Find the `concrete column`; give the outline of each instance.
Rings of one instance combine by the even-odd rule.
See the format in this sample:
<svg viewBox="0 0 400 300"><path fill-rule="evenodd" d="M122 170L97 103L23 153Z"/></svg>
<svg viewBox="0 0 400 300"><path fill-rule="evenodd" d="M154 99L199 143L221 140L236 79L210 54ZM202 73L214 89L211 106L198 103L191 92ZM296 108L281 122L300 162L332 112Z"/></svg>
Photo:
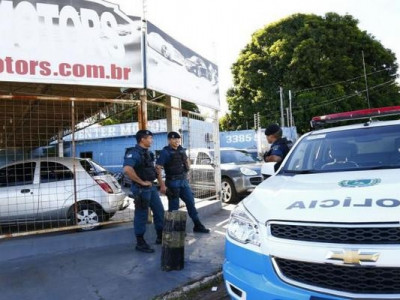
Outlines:
<svg viewBox="0 0 400 300"><path fill-rule="evenodd" d="M166 100L167 109L166 113L167 121L167 130L168 132L173 131L179 132L182 128L181 107L181 100L177 98L169 96L168 95Z"/></svg>
<svg viewBox="0 0 400 300"><path fill-rule="evenodd" d="M148 90L144 89L140 91L140 103L138 111L138 126L139 130L143 130L147 129L147 91Z"/></svg>
<svg viewBox="0 0 400 300"><path fill-rule="evenodd" d="M218 115L218 111L216 109L214 112L213 133L214 155L214 168L215 172L214 174L215 178L215 182L217 199L221 201L221 179L220 158L220 143Z"/></svg>

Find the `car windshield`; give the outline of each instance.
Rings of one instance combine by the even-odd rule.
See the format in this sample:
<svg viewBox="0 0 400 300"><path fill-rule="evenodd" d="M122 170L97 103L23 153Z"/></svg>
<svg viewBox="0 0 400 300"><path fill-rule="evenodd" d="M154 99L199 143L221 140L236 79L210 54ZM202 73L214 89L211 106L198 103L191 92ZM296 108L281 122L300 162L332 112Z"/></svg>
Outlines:
<svg viewBox="0 0 400 300"><path fill-rule="evenodd" d="M331 132L321 133L315 132L302 139L291 154L282 170L285 173L297 173L302 174L309 173L326 172L380 169L400 168L400 125L390 125L386 126L375 126Z"/></svg>
<svg viewBox="0 0 400 300"><path fill-rule="evenodd" d="M222 150L221 153L221 162L222 164L231 163L235 164L244 163L254 163L258 161L249 153L245 151L235 150Z"/></svg>

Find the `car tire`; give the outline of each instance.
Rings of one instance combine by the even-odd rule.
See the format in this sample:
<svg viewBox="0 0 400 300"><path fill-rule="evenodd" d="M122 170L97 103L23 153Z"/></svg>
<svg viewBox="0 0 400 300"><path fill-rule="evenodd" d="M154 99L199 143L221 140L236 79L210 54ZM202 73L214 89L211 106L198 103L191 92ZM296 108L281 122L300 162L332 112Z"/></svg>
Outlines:
<svg viewBox="0 0 400 300"><path fill-rule="evenodd" d="M233 183L231 179L227 178L222 178L221 184L222 192L222 196L221 198L223 203L231 203L237 201L238 195L237 197L237 192Z"/></svg>
<svg viewBox="0 0 400 300"><path fill-rule="evenodd" d="M77 221L76 225L80 225L83 226L77 230L82 231L87 231L94 230L100 228L99 224L107 218L105 213L101 207L97 204L93 203L77 203ZM74 206L71 206L69 215L71 220L72 224L75 224L74 211Z"/></svg>

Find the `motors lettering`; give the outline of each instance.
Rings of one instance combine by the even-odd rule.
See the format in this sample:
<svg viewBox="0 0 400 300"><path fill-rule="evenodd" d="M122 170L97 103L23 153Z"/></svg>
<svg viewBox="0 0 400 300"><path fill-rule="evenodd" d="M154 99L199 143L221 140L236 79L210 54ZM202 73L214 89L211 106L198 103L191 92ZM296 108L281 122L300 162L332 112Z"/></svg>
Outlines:
<svg viewBox="0 0 400 300"><path fill-rule="evenodd" d="M287 210L294 209L305 209L322 208L345 207L361 207L359 208L365 207L369 208L370 207L378 207L391 208L400 206L400 200L388 198L386 198L375 200L371 198L366 198L363 200L354 200L348 197L343 200L334 199L318 200L313 200L309 202L307 201L296 201L286 208Z"/></svg>

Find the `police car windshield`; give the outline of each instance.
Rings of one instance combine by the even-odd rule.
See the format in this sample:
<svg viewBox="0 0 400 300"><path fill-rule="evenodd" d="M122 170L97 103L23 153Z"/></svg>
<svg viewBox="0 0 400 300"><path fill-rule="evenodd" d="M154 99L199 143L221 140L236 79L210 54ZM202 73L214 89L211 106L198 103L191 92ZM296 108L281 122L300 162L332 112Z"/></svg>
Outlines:
<svg viewBox="0 0 400 300"><path fill-rule="evenodd" d="M353 171L362 170L379 169L400 168L400 125L390 125L386 126L375 126L321 133L316 132L304 138L296 147L291 154L283 169L283 173L300 174L322 172Z"/></svg>

